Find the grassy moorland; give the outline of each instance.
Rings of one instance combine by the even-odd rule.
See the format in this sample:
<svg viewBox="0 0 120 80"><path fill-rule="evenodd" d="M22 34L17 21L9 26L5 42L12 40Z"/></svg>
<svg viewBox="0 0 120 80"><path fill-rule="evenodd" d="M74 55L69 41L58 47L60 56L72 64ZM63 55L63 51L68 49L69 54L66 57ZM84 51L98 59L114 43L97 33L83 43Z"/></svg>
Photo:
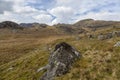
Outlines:
<svg viewBox="0 0 120 80"><path fill-rule="evenodd" d="M23 31L13 32L11 31L13 30L5 29L0 29L0 65L4 64L21 57L22 56L36 49L38 49L36 48L42 45L42 44L47 45L47 43L51 43L50 42L60 38L61 38L65 37L56 33L52 30L49 29L49 32L47 29L43 29L40 31L31 30L27 29Z"/></svg>
<svg viewBox="0 0 120 80"><path fill-rule="evenodd" d="M69 73L66 74L60 77L56 77L56 80L108 80L120 80L120 47L113 47L116 42L120 40L120 37L116 37L106 40L99 40L96 38L90 39L87 37L83 36L83 34L77 36L81 36L83 37L79 40L76 40L76 36L77 35L67 36L69 35L65 36L61 35L61 36L51 34L48 38L47 34L45 37L38 35L38 33L30 34L23 34L20 33L16 34L1 34L0 37L0 80L38 80L40 77L44 72L45 71L39 72L37 72L37 69L47 64L50 51L48 49L49 47L53 49L56 43L62 42L64 41L75 47L82 55L81 59L77 61L73 64L73 66L69 72ZM109 29L104 29L100 31L100 30L94 33L98 34L99 33L104 32L104 33L113 31L113 29L111 28Z"/></svg>

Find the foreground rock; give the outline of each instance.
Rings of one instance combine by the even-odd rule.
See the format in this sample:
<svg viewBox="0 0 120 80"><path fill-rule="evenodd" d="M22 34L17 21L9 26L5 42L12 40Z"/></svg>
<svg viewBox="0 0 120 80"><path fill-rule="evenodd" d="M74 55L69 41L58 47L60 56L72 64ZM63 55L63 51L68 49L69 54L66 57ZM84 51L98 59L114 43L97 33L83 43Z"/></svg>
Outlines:
<svg viewBox="0 0 120 80"><path fill-rule="evenodd" d="M60 43L56 45L54 50L51 54L49 59L49 63L48 63L47 67L44 68L48 68L47 69L46 73L42 76L40 80L54 80L54 77L59 76L60 76L67 73L70 69L72 65L72 63L73 63L78 59L80 58L80 53L74 48L68 44L64 42ZM43 68L39 69L42 70L42 69Z"/></svg>

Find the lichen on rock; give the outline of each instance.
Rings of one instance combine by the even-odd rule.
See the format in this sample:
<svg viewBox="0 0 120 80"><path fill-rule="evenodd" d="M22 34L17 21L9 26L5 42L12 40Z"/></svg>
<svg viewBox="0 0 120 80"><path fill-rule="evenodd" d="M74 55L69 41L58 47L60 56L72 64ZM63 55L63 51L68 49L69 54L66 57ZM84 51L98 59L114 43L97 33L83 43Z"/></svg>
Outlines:
<svg viewBox="0 0 120 80"><path fill-rule="evenodd" d="M68 44L64 42L62 42L56 45L54 50L50 55L49 61L46 73L39 79L42 80L53 80L54 78L54 77L63 75L67 73L70 69L72 65L72 63L73 63L78 59L80 58L80 53L74 48Z"/></svg>

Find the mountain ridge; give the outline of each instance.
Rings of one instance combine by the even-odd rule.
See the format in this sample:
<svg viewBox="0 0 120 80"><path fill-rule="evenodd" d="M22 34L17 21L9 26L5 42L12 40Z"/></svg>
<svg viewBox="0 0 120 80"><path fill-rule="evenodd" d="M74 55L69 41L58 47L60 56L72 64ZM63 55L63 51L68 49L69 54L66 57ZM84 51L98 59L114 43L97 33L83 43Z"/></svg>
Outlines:
<svg viewBox="0 0 120 80"><path fill-rule="evenodd" d="M116 28L115 27L117 28L118 27L119 29L120 25L120 21L107 21L101 20L87 19L83 19L85 20L81 20L73 24L69 24L59 23L51 26L46 24L34 23L22 23L18 24L14 22L10 21L5 21L0 23L0 28L2 29L6 28L11 29L24 29L28 31L32 31L30 30L34 31L39 32L46 30L48 31L46 32L52 31L56 33L63 34L79 34L88 32L88 30L92 30L93 31L106 28L108 27L112 27Z"/></svg>
<svg viewBox="0 0 120 80"><path fill-rule="evenodd" d="M91 28L95 27L98 28L96 27L102 27L115 24L120 24L120 21L109 21L101 20L87 19L82 19L84 20L80 20L72 24L59 23L57 24L51 25L56 27L59 26L68 26L81 27L87 27ZM12 23L22 27L33 27L37 26L46 28L47 26L51 26L44 23L35 23L37 22L33 23L21 23L19 24L12 21L4 21L0 23L0 27L2 23L3 24L8 24L8 27L10 23L11 24ZM98 26L98 25L99 25L100 26Z"/></svg>

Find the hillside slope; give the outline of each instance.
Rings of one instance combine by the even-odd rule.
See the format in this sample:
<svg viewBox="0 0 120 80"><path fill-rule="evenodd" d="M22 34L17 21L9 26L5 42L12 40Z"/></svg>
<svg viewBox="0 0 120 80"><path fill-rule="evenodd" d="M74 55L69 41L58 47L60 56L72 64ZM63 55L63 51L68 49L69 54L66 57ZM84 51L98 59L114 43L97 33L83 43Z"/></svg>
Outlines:
<svg viewBox="0 0 120 80"><path fill-rule="evenodd" d="M90 39L87 37L83 37L82 39L78 40L74 39L77 37L75 36L67 36L63 37L52 37L48 39L43 38L43 40L37 43L41 43L35 49L31 51L19 58L11 61L0 66L0 79L3 80L39 80L40 76L46 71L38 72L37 71L37 70L47 64L50 51L49 52L49 47L53 49L55 44L56 44L63 41L68 43L73 46L82 53L82 58L75 63L71 69L69 73L60 77L56 77L56 80L70 80L68 79L75 80L96 80L108 80L106 79L113 80L119 80L120 78L120 64L119 60L120 54L120 48L118 47L114 47L114 44L120 40L120 37L118 37L106 40L101 41L96 38ZM105 31L106 33L106 30Z"/></svg>
<svg viewBox="0 0 120 80"><path fill-rule="evenodd" d="M61 42L66 42L77 49L81 54L82 56L80 59L73 64L70 70L67 74L55 78L55 80L108 80L106 79L113 80L120 80L120 47L114 47L115 44L119 41L120 41L120 37L118 36L114 36L108 39L100 40L99 41L98 36L102 33L103 35L109 33L120 32L119 23L114 22L116 23L109 27L107 26L100 28L95 31L90 31L92 30L88 27L86 28L85 26L81 28L80 26L67 25L65 24L55 26L48 26L45 28L38 28L36 29L35 27L25 28L21 30L18 30L14 32L13 29L5 28L0 29L0 80L39 80L42 75L46 72L46 70L39 72L37 72L39 68L45 66L48 62L49 57L52 50L54 49L55 45ZM94 21L90 19L86 21L90 22L89 21L95 22ZM116 28L115 24L116 25L118 26ZM84 32L79 32L79 31L83 31ZM106 21L105 24L107 24ZM112 26L114 25L115 27Z"/></svg>

